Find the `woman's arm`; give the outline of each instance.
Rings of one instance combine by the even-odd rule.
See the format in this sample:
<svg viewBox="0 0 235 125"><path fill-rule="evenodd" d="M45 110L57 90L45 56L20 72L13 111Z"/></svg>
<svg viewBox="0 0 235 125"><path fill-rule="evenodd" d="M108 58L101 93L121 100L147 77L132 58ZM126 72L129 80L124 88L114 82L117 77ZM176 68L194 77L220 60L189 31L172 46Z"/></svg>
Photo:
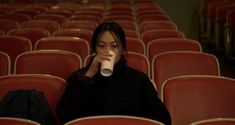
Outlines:
<svg viewBox="0 0 235 125"><path fill-rule="evenodd" d="M171 125L171 117L169 112L165 106L162 102L158 97L158 94L155 88L149 78L145 78L143 88L143 109L145 113L144 112L145 117L146 117L157 120L158 121L162 122L167 125Z"/></svg>
<svg viewBox="0 0 235 125"><path fill-rule="evenodd" d="M94 79L86 76L83 74L85 74L83 70L79 70L71 75L68 79L66 88L57 106L57 114L60 120L64 123L76 118L80 117L85 116L87 112L86 109L89 109L91 103L89 98L92 92L93 85L94 83Z"/></svg>

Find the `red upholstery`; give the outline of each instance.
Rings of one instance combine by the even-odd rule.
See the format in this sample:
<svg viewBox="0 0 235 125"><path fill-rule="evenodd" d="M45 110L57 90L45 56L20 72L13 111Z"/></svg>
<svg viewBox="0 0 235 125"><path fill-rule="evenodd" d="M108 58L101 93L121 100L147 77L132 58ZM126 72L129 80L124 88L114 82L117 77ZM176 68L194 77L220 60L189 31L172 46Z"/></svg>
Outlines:
<svg viewBox="0 0 235 125"><path fill-rule="evenodd" d="M34 51L26 52L19 55L16 60L15 65L15 74L45 74L54 75L60 77L64 79L67 79L70 74L81 67L82 66L82 62L80 56L74 53L66 51L60 50L36 50Z"/></svg>
<svg viewBox="0 0 235 125"><path fill-rule="evenodd" d="M55 22L56 21L42 20L33 20L25 22L22 24L23 29L24 28L41 28L49 31L51 35L52 34L53 34L54 31L59 30L60 26L59 23Z"/></svg>
<svg viewBox="0 0 235 125"><path fill-rule="evenodd" d="M0 124L3 125L40 125L40 124L34 121L33 121L26 119L21 118L7 117L0 117Z"/></svg>
<svg viewBox="0 0 235 125"><path fill-rule="evenodd" d="M163 123L156 121L145 118L138 117L132 116L128 116L110 115L106 115L104 116L94 116L86 117L78 119L76 119L65 124L66 125L164 125Z"/></svg>
<svg viewBox="0 0 235 125"><path fill-rule="evenodd" d="M143 40L143 42L145 43L146 47L147 45L150 41L162 38L185 38L184 33L180 31L172 30L150 30L152 31L147 31L142 34L141 37Z"/></svg>
<svg viewBox="0 0 235 125"><path fill-rule="evenodd" d="M37 41L38 40L45 37L49 37L50 36L50 32L47 30L39 28L21 28L13 30L12 30L8 32L8 35L12 35L25 37L29 39L30 39L32 46L34 46Z"/></svg>
<svg viewBox="0 0 235 125"><path fill-rule="evenodd" d="M163 38L159 39L153 40L147 44L147 56L149 59L151 63L152 61L152 60L154 56L163 52L172 51L202 51L202 49L201 45L198 41L190 39L182 38Z"/></svg>
<svg viewBox="0 0 235 125"><path fill-rule="evenodd" d="M87 40L90 44L93 33L94 32L89 30L75 29L60 29L62 30L58 30L54 32L53 36L66 36L75 37L82 38L86 40Z"/></svg>
<svg viewBox="0 0 235 125"><path fill-rule="evenodd" d="M210 119L200 120L192 123L189 125L234 125L235 123L235 118L216 118L212 119Z"/></svg>
<svg viewBox="0 0 235 125"><path fill-rule="evenodd" d="M11 61L9 55L7 53L3 52L0 51L0 76L7 75L9 75L11 72Z"/></svg>
<svg viewBox="0 0 235 125"><path fill-rule="evenodd" d="M0 51L4 52L8 54L10 58L12 63L11 64L11 73L13 73L14 65L15 60L18 55L22 53L27 51L31 51L32 49L32 45L29 39L23 37L17 36L0 36Z"/></svg>
<svg viewBox="0 0 235 125"><path fill-rule="evenodd" d="M126 37L126 41L127 51L135 52L145 55L145 46L143 42L144 41L140 41L142 40L136 38Z"/></svg>
<svg viewBox="0 0 235 125"><path fill-rule="evenodd" d="M215 118L234 118L235 114L235 106L234 108L235 102L235 80L233 79L219 76L199 75L193 76L186 76L176 77L169 79L164 83L162 92L163 92L162 96L163 102L171 113L172 121L172 125L187 125L190 123L201 120ZM224 125L223 123L219 125Z"/></svg>
<svg viewBox="0 0 235 125"><path fill-rule="evenodd" d="M211 54L194 51L173 51L169 52L165 52L157 55L153 58L152 65L152 78L156 84L157 88L159 92L160 93L162 85L167 79L172 78L177 76L190 75L212 75L219 76L220 74L220 70L219 63L217 59L214 55Z"/></svg>
<svg viewBox="0 0 235 125"><path fill-rule="evenodd" d="M89 55L89 48L88 41L85 40L80 38L70 37L54 36L56 37L50 37L41 39L38 41L37 42L34 49L36 50L47 49L53 49L64 50L76 53L77 54L81 57L82 61Z"/></svg>
<svg viewBox="0 0 235 125"><path fill-rule="evenodd" d="M145 55L139 53L133 52L128 52L126 53L127 65L133 68L143 72L147 75L150 76L150 66L149 61Z"/></svg>
<svg viewBox="0 0 235 125"><path fill-rule="evenodd" d="M20 24L16 21L4 19L0 19L0 28L3 32L4 30L4 34L7 34L7 32L13 29L17 29L20 28Z"/></svg>

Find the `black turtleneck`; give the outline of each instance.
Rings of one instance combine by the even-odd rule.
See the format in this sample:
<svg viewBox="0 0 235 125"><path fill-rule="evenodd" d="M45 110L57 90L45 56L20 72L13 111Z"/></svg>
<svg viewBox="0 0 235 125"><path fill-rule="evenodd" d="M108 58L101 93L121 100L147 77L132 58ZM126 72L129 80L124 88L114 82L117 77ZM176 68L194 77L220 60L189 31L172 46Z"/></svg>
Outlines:
<svg viewBox="0 0 235 125"><path fill-rule="evenodd" d="M170 115L168 111L164 105L158 97L157 93L153 85L147 76L143 73L131 68L127 66L127 61L122 57L119 62L115 65L113 74L109 77L103 77L98 70L97 74L91 78L84 76L88 68L79 69L70 76L67 81L67 86L63 95L57 107L57 113L60 120L64 123L74 119L87 116L102 115L128 115L135 116L144 117L152 119L163 122L167 125L171 125L171 120Z"/></svg>

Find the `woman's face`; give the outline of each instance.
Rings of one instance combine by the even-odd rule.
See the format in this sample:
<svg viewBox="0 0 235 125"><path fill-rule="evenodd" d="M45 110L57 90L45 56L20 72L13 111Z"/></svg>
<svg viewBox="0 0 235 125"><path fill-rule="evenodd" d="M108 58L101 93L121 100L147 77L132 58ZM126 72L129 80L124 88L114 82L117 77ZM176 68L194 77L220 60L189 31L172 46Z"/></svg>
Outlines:
<svg viewBox="0 0 235 125"><path fill-rule="evenodd" d="M98 41L97 42L96 48L97 52L104 50L112 50L116 55L115 63L116 63L120 60L122 53L122 46L120 41L116 41L111 32L109 31L105 31L100 37Z"/></svg>

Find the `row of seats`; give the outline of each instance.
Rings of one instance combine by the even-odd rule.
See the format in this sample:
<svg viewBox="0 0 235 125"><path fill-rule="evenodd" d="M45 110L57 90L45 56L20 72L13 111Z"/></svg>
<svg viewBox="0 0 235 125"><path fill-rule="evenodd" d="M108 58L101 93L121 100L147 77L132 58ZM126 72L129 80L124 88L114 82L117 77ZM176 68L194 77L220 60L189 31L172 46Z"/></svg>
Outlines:
<svg viewBox="0 0 235 125"><path fill-rule="evenodd" d="M186 125L196 121L210 118L225 117L230 117L234 116L233 108L234 102L234 85L229 83L234 83L234 79L226 78L220 76L220 68L219 63L216 57L210 54L203 52L201 46L197 41L186 38L183 33L178 30L177 27L155 2L148 0L145 1L137 0L131 2L113 1L104 7L104 1L98 2L93 2L99 4L79 4L59 3L47 6L48 7L68 9L68 5L75 13L86 15L85 19L90 19L98 21L95 17L103 15L103 19L117 20L124 28L127 35L138 37L127 38L127 44L131 44L131 41L138 40L140 44L133 43L126 49L136 48L134 47L143 45L141 53L136 53L138 49L133 49L134 52L127 52L128 65L149 75L155 86L159 94L159 96L167 107L172 115L172 119L173 125ZM69 47L66 45L70 42L63 42L62 37L58 39L62 46L56 44L46 45L48 48L55 47L63 50L41 50L45 45L45 38L39 40L44 42L40 43L37 40L34 44L29 45L29 51L21 52L21 54L15 56L15 60L11 62L13 74L0 76L0 86L2 79L4 84L0 89L4 89L3 94L7 92L7 85L13 87L11 90L18 88L20 83L22 88L26 87L27 89L38 88L38 90L45 91L48 101L55 116L55 107L59 97L63 91L66 77L75 70L85 65L89 59L76 53L66 51ZM54 77L59 84L54 82L52 86L56 87L47 89L47 85L42 86L38 84L42 82L49 85L48 79L53 81ZM16 49L11 46L4 50L16 51ZM89 40L79 38L79 41L85 41L89 44ZM98 25L91 24L88 28L93 28ZM162 28L164 29L160 34L157 29ZM2 56L10 59L5 52ZM55 35L51 35L50 39L56 39ZM27 80L32 78L37 81L33 84L33 80ZM98 16L87 16L91 13ZM64 27L74 27L63 24ZM47 54L53 53L53 58ZM4 67L9 67L9 63L6 61L7 66ZM8 83L18 84L14 86ZM144 37L145 33L150 35ZM141 17L137 15L147 15ZM167 35L168 31L172 35ZM71 123L81 120L79 119L72 122ZM82 50L84 53L89 51ZM8 35L3 33L4 37ZM44 74L52 74L50 75L42 75ZM51 78L43 78L46 76ZM215 109L211 108L215 105ZM194 111L198 108L198 112ZM23 29L22 26L18 29ZM26 77L26 80L21 80ZM115 19L122 19L121 21ZM178 83L172 84L176 81ZM158 37L162 34L162 37ZM41 79L35 79L39 77ZM19 78L21 82L18 82ZM221 102L219 99L223 99ZM84 46L88 44L83 44Z"/></svg>
<svg viewBox="0 0 235 125"><path fill-rule="evenodd" d="M143 72L147 75L154 81L158 91L160 92L163 82L168 79L176 76L185 75L215 75L220 76L220 68L219 63L216 57L210 54L194 51L173 51L169 52L165 52L155 55L153 59L151 66L147 57L141 54L133 52L127 52L126 56L129 66ZM18 55L17 56L14 62L11 62L12 68L11 73L17 74L32 73L40 73L49 74L61 77L61 78L66 79L74 71L82 67L87 64L87 60L83 64L79 55L72 52L60 50L36 50L24 52ZM1 63L5 69L3 73L10 74L7 68L10 68L9 63ZM11 59L5 55L8 54L2 54L6 61Z"/></svg>
<svg viewBox="0 0 235 125"><path fill-rule="evenodd" d="M206 75L189 75L185 76L181 76L172 78L165 81L162 90L162 94L161 98L171 114L172 120L172 125L212 125L225 123L228 125L234 123L234 119L235 111L234 113L235 95L235 80L230 78L218 76ZM19 89L34 89L42 91L47 99L50 107L52 111L54 118L58 120L55 113L57 103L61 95L64 90L66 84L64 80L58 77L49 75L37 74L19 74L15 75L0 76L0 98L2 99L7 92L12 90ZM86 123L90 125L98 125L98 123L105 125L108 120L109 125L115 124L118 122L112 120L118 119L119 122L123 121L142 125L146 122L150 125L164 125L159 122L141 118L122 116L95 116L74 120L65 124L68 125L75 125L77 124L82 125ZM0 123L2 123L2 118L0 118ZM125 121L131 118L131 121ZM30 121L31 125L33 123L35 122ZM133 120L137 118L137 121ZM106 121L105 123L102 122ZM5 120L6 123L6 117Z"/></svg>
<svg viewBox="0 0 235 125"><path fill-rule="evenodd" d="M201 0L200 17L200 31L199 33L200 37L200 41L204 42L205 44L209 44L211 48L214 48L214 53L219 53L229 58L234 57L235 53L234 42L234 22L235 5L234 1L230 0Z"/></svg>
<svg viewBox="0 0 235 125"><path fill-rule="evenodd" d="M105 115L101 116L93 116L82 118L76 119L65 124L66 125L88 125L86 124L93 125L109 125L126 124L145 125L164 125L164 124L158 121L154 121L149 119L137 117L130 116L126 116L118 115L119 116L114 115L110 116ZM220 124L227 125L231 125L235 124L235 119L233 118L213 118L211 119L199 120L195 122L188 124L191 125L222 125ZM6 125L18 124L31 125L40 125L40 124L34 121L22 118L6 117L0 117L0 123Z"/></svg>

